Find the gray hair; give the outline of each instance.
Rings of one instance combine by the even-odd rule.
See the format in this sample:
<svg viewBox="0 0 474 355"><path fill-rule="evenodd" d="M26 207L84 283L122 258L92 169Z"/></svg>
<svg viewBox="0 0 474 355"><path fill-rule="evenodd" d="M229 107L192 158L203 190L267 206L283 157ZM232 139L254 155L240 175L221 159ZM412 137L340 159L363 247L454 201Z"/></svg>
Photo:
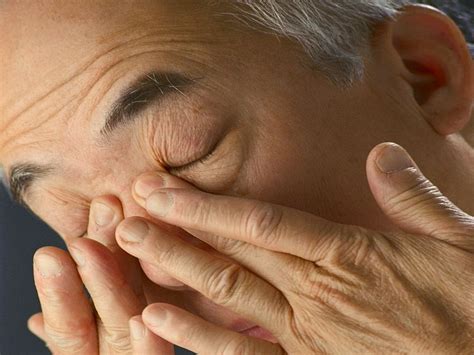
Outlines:
<svg viewBox="0 0 474 355"><path fill-rule="evenodd" d="M300 43L314 63L315 67L333 81L340 84L347 85L362 78L364 70L363 57L367 50L374 24L394 16L399 8L411 2L410 0L233 0L239 4L240 9L243 14L242 19L248 24L255 24L276 33L293 39Z"/></svg>

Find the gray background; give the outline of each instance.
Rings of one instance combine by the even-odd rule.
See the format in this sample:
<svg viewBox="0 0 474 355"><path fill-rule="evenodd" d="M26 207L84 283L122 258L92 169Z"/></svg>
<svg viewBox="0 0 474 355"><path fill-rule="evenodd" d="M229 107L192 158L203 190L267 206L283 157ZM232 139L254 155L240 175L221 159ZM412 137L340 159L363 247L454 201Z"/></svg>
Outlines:
<svg viewBox="0 0 474 355"><path fill-rule="evenodd" d="M40 311L33 282L32 267L32 257L36 249L45 245L53 245L60 246L60 239L43 224L34 217L26 212L23 208L13 205L2 186L0 190L0 351L1 355L32 354L47 354L47 350L41 341L31 334L26 327L26 321L31 315Z"/></svg>

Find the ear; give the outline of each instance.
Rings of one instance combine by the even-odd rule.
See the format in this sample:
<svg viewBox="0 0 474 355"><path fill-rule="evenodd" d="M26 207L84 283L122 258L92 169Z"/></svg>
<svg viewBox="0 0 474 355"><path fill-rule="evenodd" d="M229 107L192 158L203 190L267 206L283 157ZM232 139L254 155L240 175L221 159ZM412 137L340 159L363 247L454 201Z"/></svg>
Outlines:
<svg viewBox="0 0 474 355"><path fill-rule="evenodd" d="M444 136L461 131L469 122L473 105L474 91L474 65L467 45L463 35L455 23L443 13L429 6L413 5L403 9L391 25L392 44L403 65L403 76L413 90L413 95L423 115L437 133Z"/></svg>

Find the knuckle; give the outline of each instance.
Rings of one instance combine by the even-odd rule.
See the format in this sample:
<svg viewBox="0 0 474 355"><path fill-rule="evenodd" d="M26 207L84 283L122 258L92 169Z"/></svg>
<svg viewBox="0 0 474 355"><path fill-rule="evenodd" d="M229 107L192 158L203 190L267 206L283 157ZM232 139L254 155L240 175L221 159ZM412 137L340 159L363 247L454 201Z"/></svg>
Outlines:
<svg viewBox="0 0 474 355"><path fill-rule="evenodd" d="M310 282L314 279L314 275L316 271L316 267L314 263L301 259L296 259L291 268L291 273L289 273L285 276L287 277L286 282L290 285L292 289L300 289L301 286L305 285ZM294 282L295 279L298 282Z"/></svg>
<svg viewBox="0 0 474 355"><path fill-rule="evenodd" d="M165 248L164 249L162 245L156 245L156 250L159 252L153 253L154 262L158 265L162 264L166 264L175 260L176 256L179 251L178 244L171 244ZM159 238L156 243L159 244Z"/></svg>
<svg viewBox="0 0 474 355"><path fill-rule="evenodd" d="M274 205L265 203L261 204L260 203L255 205L253 209L245 216L242 225L244 229L243 232L254 240L257 240L265 244L269 244L275 241L278 236L278 232L281 227L283 216L283 212Z"/></svg>
<svg viewBox="0 0 474 355"><path fill-rule="evenodd" d="M229 256L235 255L241 252L246 248L246 244L238 240L217 236L208 237L208 240L213 247L217 250L224 253Z"/></svg>
<svg viewBox="0 0 474 355"><path fill-rule="evenodd" d="M65 353L80 353L88 347L91 338L92 327L90 323L85 323L83 324L75 322L74 327L66 330L46 323L44 329L50 343L56 348Z"/></svg>
<svg viewBox="0 0 474 355"><path fill-rule="evenodd" d="M339 302L343 300L342 293L330 284L323 282L311 282L308 293L314 299L320 302L321 304L328 305L335 302Z"/></svg>
<svg viewBox="0 0 474 355"><path fill-rule="evenodd" d="M111 327L107 327L107 328L104 332L103 337L104 341L114 350L119 353L131 353L132 349L130 339L130 335L128 329L115 329Z"/></svg>
<svg viewBox="0 0 474 355"><path fill-rule="evenodd" d="M208 279L207 291L210 299L222 305L230 304L235 297L235 296L243 282L245 275L244 270L239 266L235 264L228 264L214 271Z"/></svg>
<svg viewBox="0 0 474 355"><path fill-rule="evenodd" d="M353 226L344 226L341 232L342 232L344 236L343 243L339 238L335 238L328 249L327 255L327 259L331 264L332 266L339 267L350 265L354 267L362 266L367 263L372 259L374 251L374 247L373 239L364 228Z"/></svg>
<svg viewBox="0 0 474 355"><path fill-rule="evenodd" d="M420 205L426 204L432 201L445 203L445 198L438 189L438 188L425 178L424 177L420 177L409 187L393 195L387 197L384 202L387 209L394 215L398 215L402 216L407 212L413 213L413 210Z"/></svg>

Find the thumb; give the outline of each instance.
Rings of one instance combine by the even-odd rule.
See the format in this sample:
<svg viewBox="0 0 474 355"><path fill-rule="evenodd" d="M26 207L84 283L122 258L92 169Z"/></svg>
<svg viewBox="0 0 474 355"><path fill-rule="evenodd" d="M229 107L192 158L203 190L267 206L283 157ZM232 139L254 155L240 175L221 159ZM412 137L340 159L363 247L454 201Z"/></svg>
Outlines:
<svg viewBox="0 0 474 355"><path fill-rule="evenodd" d="M474 252L474 218L461 210L439 191L421 172L417 165L404 149L395 143L383 143L374 148L367 159L367 177L372 192L379 206L388 217L403 230L410 233L428 235L447 242L471 252Z"/></svg>

